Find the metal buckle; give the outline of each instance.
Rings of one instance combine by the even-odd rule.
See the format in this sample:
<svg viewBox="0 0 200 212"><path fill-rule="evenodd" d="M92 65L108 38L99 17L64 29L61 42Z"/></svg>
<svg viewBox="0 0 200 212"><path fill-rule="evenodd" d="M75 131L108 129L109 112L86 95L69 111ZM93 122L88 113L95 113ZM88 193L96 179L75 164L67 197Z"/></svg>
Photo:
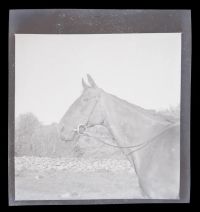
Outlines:
<svg viewBox="0 0 200 212"><path fill-rule="evenodd" d="M82 124L81 124L79 125L78 126L76 129L73 130L76 132L80 135L83 135L85 130L88 128L84 125ZM81 128L83 128L83 132L82 129Z"/></svg>

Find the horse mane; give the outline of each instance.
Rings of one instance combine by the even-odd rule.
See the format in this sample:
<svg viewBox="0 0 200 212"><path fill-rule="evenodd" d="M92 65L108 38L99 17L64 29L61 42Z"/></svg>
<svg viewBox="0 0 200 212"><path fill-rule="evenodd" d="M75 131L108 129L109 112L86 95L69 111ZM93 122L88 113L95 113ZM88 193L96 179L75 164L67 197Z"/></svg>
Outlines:
<svg viewBox="0 0 200 212"><path fill-rule="evenodd" d="M114 95L104 92L104 99L103 104L105 106L104 110L106 114L108 124L111 131L117 140L121 142L120 145L131 145L129 144L140 145L148 139L150 139L173 123L164 117L151 111L145 109L141 107L130 103Z"/></svg>
<svg viewBox="0 0 200 212"><path fill-rule="evenodd" d="M128 101L116 96L116 95L111 94L106 92L107 96L108 95L117 101L121 102L122 104L122 102L129 108L135 109L136 110L149 117L149 118L156 119L159 121L160 119L161 123L163 121L167 121L171 123L174 123L174 121L169 119L168 117L151 109L147 109L132 103L128 102Z"/></svg>

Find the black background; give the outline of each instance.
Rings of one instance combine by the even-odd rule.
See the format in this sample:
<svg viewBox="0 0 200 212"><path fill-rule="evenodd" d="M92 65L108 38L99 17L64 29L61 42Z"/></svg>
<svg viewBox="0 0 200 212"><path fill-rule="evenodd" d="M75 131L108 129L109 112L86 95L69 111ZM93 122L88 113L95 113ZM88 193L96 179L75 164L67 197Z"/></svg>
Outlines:
<svg viewBox="0 0 200 212"><path fill-rule="evenodd" d="M150 0L148 4L139 5L138 2L133 2L134 5L125 6L119 5L118 6L110 5L99 6L90 4L90 6L85 4L81 6L73 5L72 4L56 6L43 1L43 4L34 5L35 2L29 3L20 3L17 1L13 4L8 1L8 5L2 5L0 12L1 17L0 21L1 37L1 66L0 71L1 87L1 96L0 100L1 104L1 124L0 155L1 156L0 163L0 174L1 178L0 183L0 192L1 196L0 201L0 208L4 210L11 210L16 209L20 211L38 210L62 209L69 210L81 210L101 211L107 209L108 211L125 210L130 211L143 209L146 211L158 209L160 211L164 209L168 211L172 209L181 210L185 209L190 210L196 205L197 207L200 203L197 199L200 191L198 173L200 157L200 149L198 146L200 139L195 133L200 126L197 120L199 114L198 110L200 105L198 100L199 96L198 84L200 84L198 74L200 71L199 65L197 66L195 50L199 49L197 36L200 37L197 31L200 25L197 17L200 11L197 5L184 6L180 3L175 6L174 1L171 6L164 5L154 4ZM96 9L168 9L191 9L192 15L192 74L191 97L191 168L192 172L191 177L192 177L191 186L191 199L189 204L146 204L124 205L101 205L79 206L8 206L8 155L7 138L8 114L7 110L8 102L8 31L9 9L46 9L50 8L59 8ZM5 118L5 121L2 119Z"/></svg>

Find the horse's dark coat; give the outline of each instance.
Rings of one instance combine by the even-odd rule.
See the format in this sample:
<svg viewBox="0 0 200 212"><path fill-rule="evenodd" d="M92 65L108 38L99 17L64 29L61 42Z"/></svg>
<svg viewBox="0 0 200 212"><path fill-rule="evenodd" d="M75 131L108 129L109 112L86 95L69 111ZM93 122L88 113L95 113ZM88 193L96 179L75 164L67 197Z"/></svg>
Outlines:
<svg viewBox="0 0 200 212"><path fill-rule="evenodd" d="M149 198L162 199L173 199L179 197L180 159L180 127L179 123L174 123L163 116L153 113L138 106L131 104L108 93L97 87L93 79L88 75L88 80L92 86L88 86L84 81L82 81L84 89L82 95L73 103L60 122L61 136L68 140L73 139L76 132L74 130L79 124L88 125L103 124L109 130L117 145L122 146L139 145L146 142L147 144L142 148L132 153L132 149L122 149L122 150L136 170L140 185L143 191Z"/></svg>

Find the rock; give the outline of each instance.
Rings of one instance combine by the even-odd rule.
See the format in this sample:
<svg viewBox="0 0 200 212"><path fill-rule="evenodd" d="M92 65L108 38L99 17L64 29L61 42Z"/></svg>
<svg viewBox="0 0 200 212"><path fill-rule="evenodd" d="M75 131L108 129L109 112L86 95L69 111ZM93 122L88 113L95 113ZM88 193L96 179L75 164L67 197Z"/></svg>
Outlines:
<svg viewBox="0 0 200 212"><path fill-rule="evenodd" d="M36 175L35 178L36 179L38 180L43 178L43 176L41 175Z"/></svg>
<svg viewBox="0 0 200 212"><path fill-rule="evenodd" d="M63 199L69 199L73 197L77 197L80 195L76 192L68 192L63 194L62 194L59 196Z"/></svg>
<svg viewBox="0 0 200 212"><path fill-rule="evenodd" d="M63 199L66 199L71 197L71 193L67 192L68 193L62 194L59 196Z"/></svg>

